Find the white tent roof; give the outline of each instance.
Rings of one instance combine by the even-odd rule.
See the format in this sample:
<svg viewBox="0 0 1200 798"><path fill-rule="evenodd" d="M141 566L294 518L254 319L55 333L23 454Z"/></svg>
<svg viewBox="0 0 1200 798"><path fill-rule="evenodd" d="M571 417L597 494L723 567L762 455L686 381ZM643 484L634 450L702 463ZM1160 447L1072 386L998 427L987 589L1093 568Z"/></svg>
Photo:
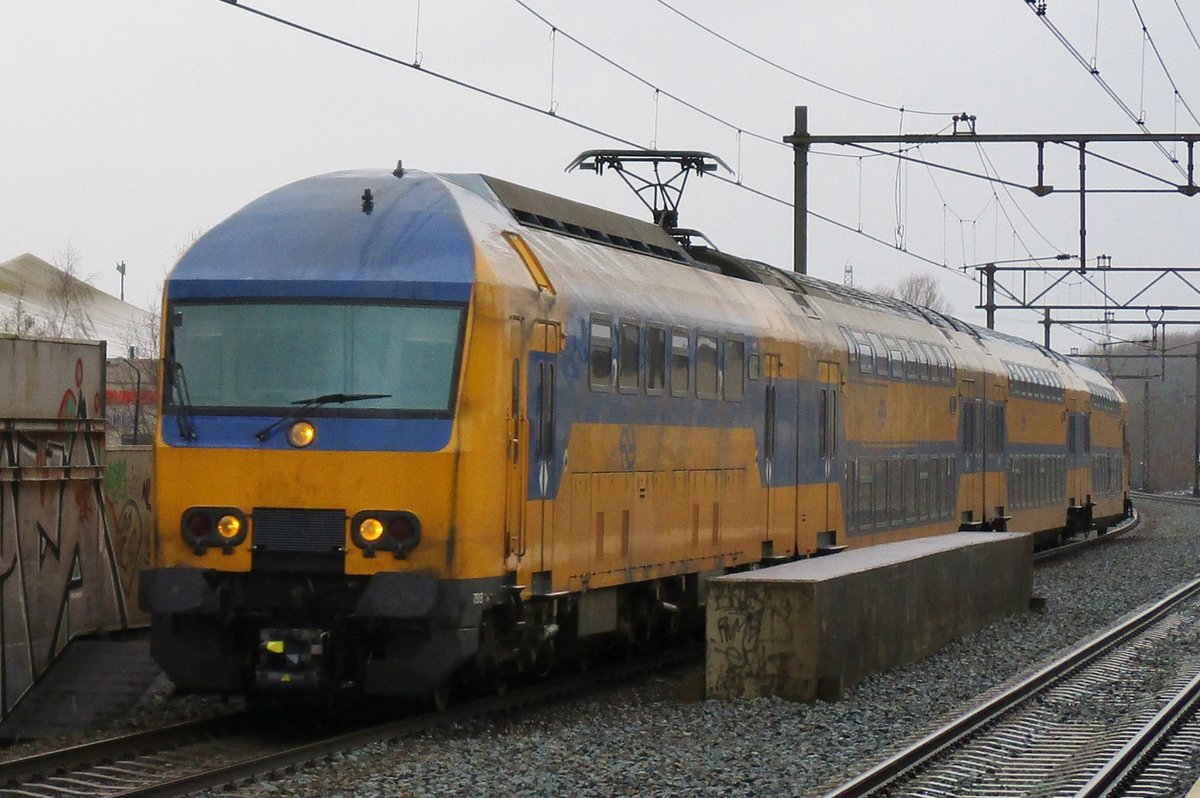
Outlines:
<svg viewBox="0 0 1200 798"><path fill-rule="evenodd" d="M65 273L49 263L28 252L8 261L0 262L0 332L107 341L110 356L123 355L131 347L137 347L139 356L154 356L148 349L152 347L154 319L151 313L121 300Z"/></svg>

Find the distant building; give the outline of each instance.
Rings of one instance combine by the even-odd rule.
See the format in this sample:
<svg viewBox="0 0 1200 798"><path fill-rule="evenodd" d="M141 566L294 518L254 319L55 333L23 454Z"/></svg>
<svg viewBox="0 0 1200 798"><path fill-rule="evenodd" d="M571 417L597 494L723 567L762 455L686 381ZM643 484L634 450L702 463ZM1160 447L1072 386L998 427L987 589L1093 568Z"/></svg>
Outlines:
<svg viewBox="0 0 1200 798"><path fill-rule="evenodd" d="M36 256L27 253L0 263L0 332L35 337L106 341L107 359L105 394L108 445L152 442L158 393L157 345L158 321L154 314L125 302L75 278Z"/></svg>

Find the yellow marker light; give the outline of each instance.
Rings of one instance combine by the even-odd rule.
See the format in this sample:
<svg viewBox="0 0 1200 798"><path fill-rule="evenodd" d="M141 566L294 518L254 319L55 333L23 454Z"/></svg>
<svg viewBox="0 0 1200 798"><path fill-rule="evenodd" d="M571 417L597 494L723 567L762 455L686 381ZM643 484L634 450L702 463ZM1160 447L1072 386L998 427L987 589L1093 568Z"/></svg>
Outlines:
<svg viewBox="0 0 1200 798"><path fill-rule="evenodd" d="M359 534L362 540L369 543L377 541L382 535L384 531L384 526L378 519L372 518L367 518L362 521L359 526Z"/></svg>
<svg viewBox="0 0 1200 798"><path fill-rule="evenodd" d="M237 517L230 515L224 515L219 520L217 524L217 530L221 537L227 540L232 540L238 536L241 530L241 522Z"/></svg>
<svg viewBox="0 0 1200 798"><path fill-rule="evenodd" d="M304 448L311 444L315 438L315 427L310 423L306 421L299 421L291 426L288 432L288 441L294 446L298 448Z"/></svg>
<svg viewBox="0 0 1200 798"><path fill-rule="evenodd" d="M266 644L266 650L271 653L280 654L284 653L285 645L284 641L268 641Z"/></svg>

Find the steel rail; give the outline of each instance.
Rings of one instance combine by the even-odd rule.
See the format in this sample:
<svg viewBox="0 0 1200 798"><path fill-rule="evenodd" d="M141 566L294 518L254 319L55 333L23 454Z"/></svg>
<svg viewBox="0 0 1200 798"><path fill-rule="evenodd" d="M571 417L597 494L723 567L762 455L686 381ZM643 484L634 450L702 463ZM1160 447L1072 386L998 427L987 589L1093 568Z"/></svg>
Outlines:
<svg viewBox="0 0 1200 798"><path fill-rule="evenodd" d="M1184 495L1174 495L1149 493L1138 491L1131 491L1131 496L1139 499L1169 503L1200 506L1200 497L1196 497Z"/></svg>
<svg viewBox="0 0 1200 798"><path fill-rule="evenodd" d="M1084 538L1033 553L1033 559L1035 563L1047 562L1075 554L1081 551L1122 536L1137 527L1142 519L1136 508L1131 517L1112 527L1106 533Z"/></svg>
<svg viewBox="0 0 1200 798"><path fill-rule="evenodd" d="M213 717L178 723L173 725L145 730L0 762L0 792L8 785L53 773L75 770L100 762L150 751L156 751L199 739L216 736L235 728L249 719L248 712L238 711Z"/></svg>
<svg viewBox="0 0 1200 798"><path fill-rule="evenodd" d="M1141 764L1151 758L1161 743L1195 712L1200 701L1200 673L1175 696L1089 780L1087 784L1077 792L1075 798L1104 798L1115 794L1127 777L1131 776Z"/></svg>
<svg viewBox="0 0 1200 798"><path fill-rule="evenodd" d="M931 733L894 756L882 762L824 795L824 798L857 798L868 795L932 760L935 756L990 724L1025 700L1131 638L1169 612L1182 602L1200 593L1200 580L1195 580L1176 590L1147 609L1097 638L1085 643L979 706Z"/></svg>
<svg viewBox="0 0 1200 798"><path fill-rule="evenodd" d="M225 785L242 783L272 772L297 768L337 753L482 716L511 712L574 695L603 689L636 676L692 662L702 656L702 648L689 644L624 662L541 681L501 694L475 699L447 709L394 720L293 745L264 754L262 736L247 736L243 744L237 736L220 739L222 743L235 748L244 744L247 752L242 758L222 764L196 763L196 772L181 772L192 767L186 746L193 742L201 745L238 726L239 721L253 722L255 714L249 711L137 733L0 763L0 795L140 796L175 797ZM139 779L138 759L168 751L179 761L164 782L149 771ZM115 764L123 770L121 785L88 769ZM50 780L68 782L61 787Z"/></svg>
<svg viewBox="0 0 1200 798"><path fill-rule="evenodd" d="M350 750L374 743L402 737L478 717L525 708L573 694L600 689L612 682L693 661L701 652L691 646L651 655L634 661L541 682L497 696L490 696L415 717L389 722L301 745L286 750L125 792L120 795L141 798L179 798L198 791L246 781L281 769L298 767L342 751Z"/></svg>

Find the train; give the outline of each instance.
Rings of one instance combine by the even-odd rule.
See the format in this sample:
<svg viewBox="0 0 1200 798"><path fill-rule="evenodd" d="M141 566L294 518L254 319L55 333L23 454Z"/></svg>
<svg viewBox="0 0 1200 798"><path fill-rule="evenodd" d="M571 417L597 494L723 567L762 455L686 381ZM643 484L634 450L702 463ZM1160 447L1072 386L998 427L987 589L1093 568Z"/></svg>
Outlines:
<svg viewBox="0 0 1200 798"><path fill-rule="evenodd" d="M481 174L435 174L400 167L331 173L300 180L256 199L196 240L164 283L161 404L155 446L153 563L141 578L140 605L151 614L151 651L178 690L259 696L314 694L445 697L460 687L502 688L510 679L604 652L652 647L700 628L708 577L863 546L965 530L1007 530L1034 534L1039 545L1110 526L1130 512L1126 401L1102 373L1040 346L906 302L783 270L674 236L661 226Z"/></svg>

